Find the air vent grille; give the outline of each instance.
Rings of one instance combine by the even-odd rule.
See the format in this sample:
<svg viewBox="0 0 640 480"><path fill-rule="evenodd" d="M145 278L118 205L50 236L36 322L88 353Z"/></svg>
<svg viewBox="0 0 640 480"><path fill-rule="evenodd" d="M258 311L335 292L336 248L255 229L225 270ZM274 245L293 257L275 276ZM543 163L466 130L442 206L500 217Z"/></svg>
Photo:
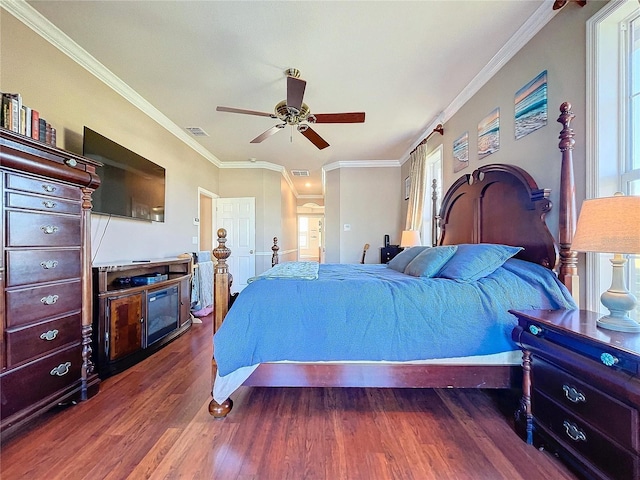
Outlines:
<svg viewBox="0 0 640 480"><path fill-rule="evenodd" d="M308 177L309 175L309 171L307 170L291 170L291 174L294 176L299 177Z"/></svg>
<svg viewBox="0 0 640 480"><path fill-rule="evenodd" d="M197 136L209 136L202 128L198 127L186 127L186 130L190 132L192 135Z"/></svg>

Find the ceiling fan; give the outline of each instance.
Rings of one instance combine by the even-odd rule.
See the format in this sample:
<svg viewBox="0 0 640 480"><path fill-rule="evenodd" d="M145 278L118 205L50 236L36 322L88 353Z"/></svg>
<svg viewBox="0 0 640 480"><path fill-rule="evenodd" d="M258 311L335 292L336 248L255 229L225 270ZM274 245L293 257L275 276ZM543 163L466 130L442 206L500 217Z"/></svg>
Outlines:
<svg viewBox="0 0 640 480"><path fill-rule="evenodd" d="M363 123L365 119L365 112L312 114L307 104L302 102L307 81L300 79L300 71L291 67L284 72L287 78L287 98L278 103L274 109L274 113L270 113L229 107L217 106L216 111L262 116L278 119L282 122L272 127L254 139L249 143L260 143L288 125L296 126L297 130L319 149L324 149L330 145L321 136L310 127L309 123Z"/></svg>

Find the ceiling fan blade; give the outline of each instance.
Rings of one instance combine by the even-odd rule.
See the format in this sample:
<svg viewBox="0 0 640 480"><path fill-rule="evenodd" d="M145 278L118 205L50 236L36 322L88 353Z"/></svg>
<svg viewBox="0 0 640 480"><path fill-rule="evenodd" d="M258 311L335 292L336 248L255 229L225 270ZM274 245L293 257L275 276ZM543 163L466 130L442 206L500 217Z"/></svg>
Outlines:
<svg viewBox="0 0 640 480"><path fill-rule="evenodd" d="M352 112L350 113L336 113L318 114L314 114L315 119L315 123L363 123L365 120L365 112Z"/></svg>
<svg viewBox="0 0 640 480"><path fill-rule="evenodd" d="M217 106L216 111L232 113L246 114L250 115L263 116L273 118L278 118L272 113L241 109L231 107Z"/></svg>
<svg viewBox="0 0 640 480"><path fill-rule="evenodd" d="M305 88L306 88L306 81L299 78L296 78L291 76L287 76L287 106L295 109L299 112L301 110Z"/></svg>
<svg viewBox="0 0 640 480"><path fill-rule="evenodd" d="M298 128L299 131L319 149L322 150L330 145L318 134L310 127L306 126L308 127L304 129Z"/></svg>
<svg viewBox="0 0 640 480"><path fill-rule="evenodd" d="M257 137L253 139L250 143L260 143L277 132L285 127L285 124L279 124L272 127Z"/></svg>

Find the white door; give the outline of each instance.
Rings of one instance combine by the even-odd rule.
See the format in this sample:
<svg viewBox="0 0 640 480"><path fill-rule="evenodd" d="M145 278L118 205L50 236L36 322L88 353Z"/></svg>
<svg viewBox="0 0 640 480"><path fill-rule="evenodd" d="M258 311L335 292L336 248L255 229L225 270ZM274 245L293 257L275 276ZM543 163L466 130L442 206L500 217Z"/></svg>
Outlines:
<svg viewBox="0 0 640 480"><path fill-rule="evenodd" d="M227 240L226 245L231 251L231 255L227 261L229 270L233 277L232 292L239 292L246 287L248 279L255 276L255 198L251 197L244 198L217 198L217 228L224 228L227 232Z"/></svg>

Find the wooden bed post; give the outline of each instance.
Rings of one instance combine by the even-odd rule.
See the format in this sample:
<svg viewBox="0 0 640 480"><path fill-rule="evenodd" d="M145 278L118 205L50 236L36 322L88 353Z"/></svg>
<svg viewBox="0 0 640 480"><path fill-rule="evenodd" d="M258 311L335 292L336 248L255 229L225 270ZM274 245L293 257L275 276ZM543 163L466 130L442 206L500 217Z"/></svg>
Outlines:
<svg viewBox="0 0 640 480"><path fill-rule="evenodd" d="M214 320L213 325L214 333L218 330L223 320L227 313L229 306L229 291L230 287L228 266L225 260L230 256L231 250L225 246L227 233L225 229L221 228L217 232L219 245L213 250L213 254L217 260L214 272Z"/></svg>
<svg viewBox="0 0 640 480"><path fill-rule="evenodd" d="M213 250L213 254L217 261L214 271L214 307L213 330L214 334L220 327L229 309L230 293L230 276L226 259L230 256L231 252L229 248L225 246L227 233L225 229L221 228L217 230L218 240L218 246ZM233 406L233 404L230 398L221 404L212 399L209 404L208 410L210 414L216 418L225 418ZM217 367L214 356L212 359L212 387L216 375Z"/></svg>
<svg viewBox="0 0 640 480"><path fill-rule="evenodd" d="M273 241L273 245L271 248L273 253L272 254L272 258L271 265L272 267L279 263L279 256L278 254L279 248L277 244L278 242L278 238L274 236Z"/></svg>
<svg viewBox="0 0 640 480"><path fill-rule="evenodd" d="M560 107L560 115L557 121L563 126L559 136L560 140L559 147L562 154L561 177L559 208L559 254L560 258L559 279L570 291L575 301L579 304L579 279L577 271L577 252L571 250L576 224L575 186L572 154L575 142L574 133L570 125L575 116L571 110L570 102L564 102Z"/></svg>

